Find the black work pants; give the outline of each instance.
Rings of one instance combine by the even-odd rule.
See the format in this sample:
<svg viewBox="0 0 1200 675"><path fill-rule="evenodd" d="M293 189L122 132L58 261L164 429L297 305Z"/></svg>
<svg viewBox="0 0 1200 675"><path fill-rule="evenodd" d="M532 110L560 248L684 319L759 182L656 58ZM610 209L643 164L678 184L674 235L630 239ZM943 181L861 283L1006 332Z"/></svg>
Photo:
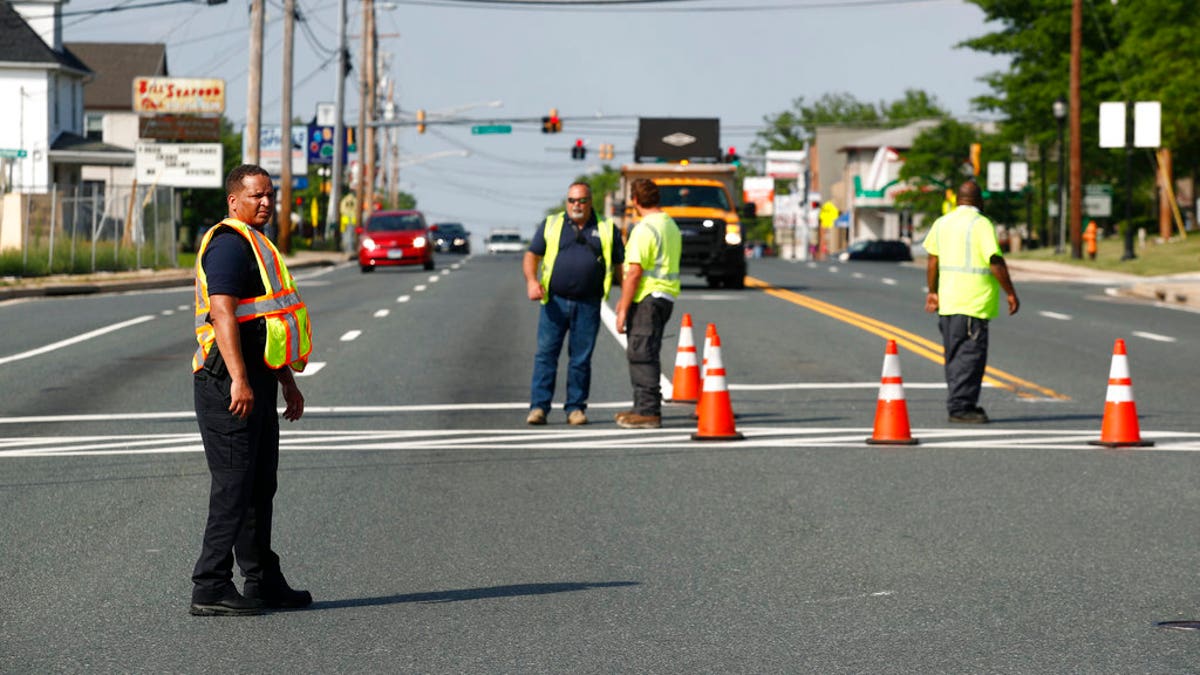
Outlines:
<svg viewBox="0 0 1200 675"><path fill-rule="evenodd" d="M947 408L951 415L972 411L978 404L987 362L988 340L988 320L962 315L939 315L939 327L943 340L945 362L944 371L948 389Z"/></svg>
<svg viewBox="0 0 1200 675"><path fill-rule="evenodd" d="M280 577L278 556L271 550L271 530L279 451L279 427L276 406L278 385L275 376L266 368L256 368L248 374L255 399L252 413L244 420L229 412L231 379L227 373L217 376L203 369L194 374L194 394L196 413L211 479L208 517L201 552L193 573L193 602L215 602L233 589L232 568L235 557L247 582L271 583Z"/></svg>
<svg viewBox="0 0 1200 675"><path fill-rule="evenodd" d="M627 356L633 393L633 411L640 415L661 416L661 350L665 326L673 310L673 302L651 296L631 305L627 317Z"/></svg>

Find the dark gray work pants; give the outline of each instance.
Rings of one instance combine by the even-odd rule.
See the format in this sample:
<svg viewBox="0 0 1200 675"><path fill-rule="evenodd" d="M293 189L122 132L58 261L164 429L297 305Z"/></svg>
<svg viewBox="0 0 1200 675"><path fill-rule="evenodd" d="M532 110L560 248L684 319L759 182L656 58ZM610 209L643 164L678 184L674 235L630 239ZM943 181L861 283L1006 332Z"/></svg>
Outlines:
<svg viewBox="0 0 1200 675"><path fill-rule="evenodd" d="M633 411L640 415L661 416L661 350L665 326L673 310L673 302L651 296L631 305L627 317L627 356L633 393Z"/></svg>
<svg viewBox="0 0 1200 675"><path fill-rule="evenodd" d="M988 343L988 320L962 315L939 315L939 329L942 335L945 359L944 371L948 389L947 408L951 415L970 411L978 406L987 359Z"/></svg>

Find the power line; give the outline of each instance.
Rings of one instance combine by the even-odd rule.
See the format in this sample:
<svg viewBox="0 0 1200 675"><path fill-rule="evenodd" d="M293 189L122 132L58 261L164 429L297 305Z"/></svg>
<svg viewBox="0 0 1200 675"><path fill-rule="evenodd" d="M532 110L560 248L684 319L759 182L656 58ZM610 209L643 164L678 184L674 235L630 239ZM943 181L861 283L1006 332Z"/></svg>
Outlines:
<svg viewBox="0 0 1200 675"><path fill-rule="evenodd" d="M664 3L690 2L703 2L707 0L393 0L393 4L461 9L483 9L529 11L602 12L705 13L787 11L826 9L856 9L938 2L948 2L951 0L821 0L809 3L787 2L779 4L672 7L658 7Z"/></svg>

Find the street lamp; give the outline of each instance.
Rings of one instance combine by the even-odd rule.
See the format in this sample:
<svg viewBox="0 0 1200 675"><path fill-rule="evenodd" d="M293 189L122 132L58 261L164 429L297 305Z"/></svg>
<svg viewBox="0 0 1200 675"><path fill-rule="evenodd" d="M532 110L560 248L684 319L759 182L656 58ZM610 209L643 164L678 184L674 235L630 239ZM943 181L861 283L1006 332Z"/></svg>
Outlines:
<svg viewBox="0 0 1200 675"><path fill-rule="evenodd" d="M1068 104L1061 96L1054 101L1052 108L1053 113L1058 125L1058 183L1059 211L1058 218L1059 236L1055 251L1056 254L1063 254L1065 250L1066 195L1064 186L1065 170L1064 126L1068 112Z"/></svg>

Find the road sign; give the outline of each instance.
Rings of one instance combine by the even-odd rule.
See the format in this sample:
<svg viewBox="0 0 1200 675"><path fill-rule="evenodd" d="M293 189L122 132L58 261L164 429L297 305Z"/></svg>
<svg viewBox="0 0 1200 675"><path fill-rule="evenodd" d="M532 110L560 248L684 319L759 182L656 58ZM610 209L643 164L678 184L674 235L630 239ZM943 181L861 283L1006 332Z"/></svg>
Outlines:
<svg viewBox="0 0 1200 675"><path fill-rule="evenodd" d="M138 142L135 151L135 175L139 184L203 188L214 188L223 186L223 146L219 143L181 144L163 144Z"/></svg>
<svg viewBox="0 0 1200 675"><path fill-rule="evenodd" d="M23 149L16 149L0 148L0 159L15 159L27 157L27 151Z"/></svg>
<svg viewBox="0 0 1200 675"><path fill-rule="evenodd" d="M139 116L139 138L183 142L220 142L220 118L191 115L182 115L167 114L155 116Z"/></svg>
<svg viewBox="0 0 1200 675"><path fill-rule="evenodd" d="M167 113L210 114L220 115L225 109L225 83L223 79L209 78L137 77L133 81L133 103L135 112L160 114Z"/></svg>
<svg viewBox="0 0 1200 675"><path fill-rule="evenodd" d="M479 125L471 127L471 133L475 135L496 134L510 134L512 131L512 125L497 124L495 125Z"/></svg>
<svg viewBox="0 0 1200 675"><path fill-rule="evenodd" d="M281 176L283 147L282 127L278 125L263 125L260 130L259 164L272 176ZM307 175L308 153L306 149L308 138L308 130L304 127L296 125L291 128L292 139L290 144L292 175ZM246 139L243 133L243 157L246 153Z"/></svg>

